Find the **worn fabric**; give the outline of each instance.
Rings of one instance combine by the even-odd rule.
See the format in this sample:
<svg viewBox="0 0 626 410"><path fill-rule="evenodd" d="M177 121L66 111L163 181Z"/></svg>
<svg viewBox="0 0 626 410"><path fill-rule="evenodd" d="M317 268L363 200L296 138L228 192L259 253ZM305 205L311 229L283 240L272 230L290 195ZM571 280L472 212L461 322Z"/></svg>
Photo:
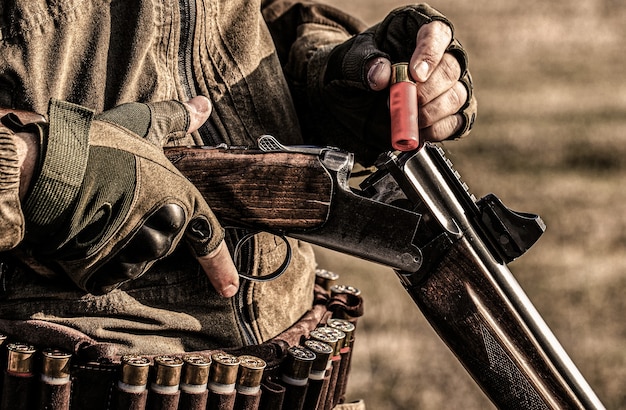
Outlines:
<svg viewBox="0 0 626 410"><path fill-rule="evenodd" d="M25 0L0 4L0 105L45 113L50 98L69 101L100 112L126 102L186 99L201 94L210 97L214 107L210 121L198 132L172 142L180 145L225 143L252 146L259 135L271 133L287 144L302 142L298 119L271 35L263 19L260 2L226 1L213 2L167 1L136 1L70 0L52 3L42 0ZM86 294L63 279L49 280L20 267L8 277L5 299L0 305L2 318L35 318L73 327L96 339L109 341L129 352L169 352L244 345L267 340L294 323L311 305L315 262L309 245L290 240L295 253L291 266L281 278L271 283L243 283L239 294L230 300L220 298L185 248L158 263L144 276L102 296ZM311 14L293 15L294 25L306 24L308 19L332 26L332 33L324 43L344 41L350 35L341 21L354 21L324 6L304 5L301 10L311 10ZM252 246L251 274L263 274L274 270L283 254L270 235L261 235ZM291 12L298 5L276 2L270 5L276 16Z"/></svg>
<svg viewBox="0 0 626 410"><path fill-rule="evenodd" d="M324 4L279 0L260 1L206 0L68 0L51 2L46 0L17 0L0 3L0 106L45 113L51 98L85 106L98 113L127 102L184 101L196 95L206 95L213 103L213 115L199 131L168 143L172 145L225 144L253 146L258 136L271 133L284 143L325 142L319 138L344 127L334 114L318 105L327 60L334 47L367 28L361 22ZM5 319L36 319L73 328L95 339L112 343L123 352L163 353L255 344L271 338L295 322L312 306L315 261L311 246L290 239L294 252L289 270L277 280L269 283L243 282L239 294L230 300L219 297L190 253L182 248L154 265L146 274L102 296L85 293L64 277L52 279L20 265L2 280L6 287L0 305L0 316ZM248 262L243 264L254 276L272 272L282 261L285 247L271 235L260 234L247 250ZM20 239L19 208L0 210L0 216L11 216L19 225L2 249L12 248ZM371 144L351 144L359 159L372 157ZM0 206L15 206L15 186L7 196L0 192Z"/></svg>

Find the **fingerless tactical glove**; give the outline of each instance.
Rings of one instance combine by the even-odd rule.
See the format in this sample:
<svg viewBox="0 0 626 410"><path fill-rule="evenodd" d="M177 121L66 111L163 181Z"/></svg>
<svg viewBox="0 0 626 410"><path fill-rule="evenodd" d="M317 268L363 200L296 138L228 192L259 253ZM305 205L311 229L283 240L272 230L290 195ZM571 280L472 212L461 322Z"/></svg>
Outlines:
<svg viewBox="0 0 626 410"><path fill-rule="evenodd" d="M434 8L424 4L401 7L393 11L380 23L336 46L328 53L319 53L311 59L309 72L313 74L308 82L319 92L313 95L312 105L321 110L325 110L334 121L314 138L319 143L325 144L334 143L358 154L359 161L368 164L373 162L380 152L390 149L390 121L388 103L388 93L372 91L369 87L365 67L367 62L376 57L388 58L392 63L409 61L416 46L417 33L421 27L434 21L440 21L446 24L454 31L451 22ZM454 37L447 51L456 57L461 67L462 72L460 80L465 85L468 92L468 100L460 112L465 118L464 127L452 139L467 133L473 124L473 103L471 78L467 70L467 56L459 42ZM318 118L316 122L324 122ZM316 77L320 73L324 74Z"/></svg>
<svg viewBox="0 0 626 410"><path fill-rule="evenodd" d="M164 156L162 146L170 140L185 135L189 125L189 114L183 104L173 101L148 104L133 103L125 104L96 116L86 108L65 102L51 101L49 108L49 124L31 124L23 126L13 117L3 117L3 123L15 131L37 131L41 137L40 169L22 206L26 221L26 233L21 252L56 272L62 271L81 288L92 293L107 292L141 275L156 261L171 253L184 236L196 256L206 255L214 250L224 237L223 230L201 195Z"/></svg>

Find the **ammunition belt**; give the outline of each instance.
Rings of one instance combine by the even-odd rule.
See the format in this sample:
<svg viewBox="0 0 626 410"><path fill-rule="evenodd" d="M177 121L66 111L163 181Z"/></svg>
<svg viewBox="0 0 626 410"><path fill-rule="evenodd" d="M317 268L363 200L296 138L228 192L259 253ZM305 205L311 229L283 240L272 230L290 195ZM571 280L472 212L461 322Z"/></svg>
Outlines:
<svg viewBox="0 0 626 410"><path fill-rule="evenodd" d="M344 401L357 320L362 313L362 300L355 287L331 286L336 276L320 269L316 286L316 301L312 309L295 324L280 335L260 345L231 349L183 353L179 355L127 356L88 361L80 358L80 354L72 354L51 346L33 346L19 339L19 335L0 336L0 364L5 370L1 377L0 410L43 409L82 409L107 410L112 409L257 410L329 410Z"/></svg>

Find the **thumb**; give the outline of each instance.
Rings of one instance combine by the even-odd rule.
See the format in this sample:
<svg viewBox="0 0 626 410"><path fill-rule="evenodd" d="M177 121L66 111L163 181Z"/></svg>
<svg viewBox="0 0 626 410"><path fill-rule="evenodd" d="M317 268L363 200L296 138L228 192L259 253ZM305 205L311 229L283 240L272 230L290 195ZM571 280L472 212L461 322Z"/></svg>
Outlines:
<svg viewBox="0 0 626 410"><path fill-rule="evenodd" d="M195 131L199 129L208 119L212 111L212 105L210 101L207 97L203 96L197 96L184 103L183 103L187 109L189 113L189 126L187 131L190 133Z"/></svg>
<svg viewBox="0 0 626 410"><path fill-rule="evenodd" d="M174 100L149 103L147 105L150 111L150 126L149 131L145 138L157 145L162 146L171 140L175 140L183 137L187 134L197 130L208 118L212 109L211 101L206 97L202 96L197 96L183 103Z"/></svg>
<svg viewBox="0 0 626 410"><path fill-rule="evenodd" d="M389 86L391 79L391 62L387 58L381 57L376 57L367 62L365 67L367 83L372 91L381 91Z"/></svg>
<svg viewBox="0 0 626 410"><path fill-rule="evenodd" d="M239 276L237 270L228 250L226 244L223 240L215 250L207 255L196 257L213 286L220 295L224 297L232 297L237 293L239 286Z"/></svg>

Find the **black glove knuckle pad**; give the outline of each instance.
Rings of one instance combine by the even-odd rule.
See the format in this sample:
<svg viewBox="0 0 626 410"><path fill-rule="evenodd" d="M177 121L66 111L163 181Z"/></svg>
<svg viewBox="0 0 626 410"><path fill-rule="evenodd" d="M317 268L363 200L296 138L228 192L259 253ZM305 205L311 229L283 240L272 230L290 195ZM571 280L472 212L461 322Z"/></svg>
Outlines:
<svg viewBox="0 0 626 410"><path fill-rule="evenodd" d="M185 133L189 123L189 115L182 104L175 102L148 104L129 103L105 112L94 119L92 112L74 104L52 101L50 107L50 126L41 173L38 177L24 207L27 223L26 243L38 257L55 270L64 272L80 287L92 293L107 292L143 274L153 263L169 254L183 237L189 221L203 217L206 225L201 250L210 251L214 248L221 232L214 216L196 190L163 155L161 143L178 134Z"/></svg>
<svg viewBox="0 0 626 410"><path fill-rule="evenodd" d="M147 218L135 233L130 237L126 246L117 253L90 277L86 285L87 290L93 293L103 293L116 287L121 283L134 279L141 275L145 269L148 262L159 259L167 255L174 243L176 237L184 227L185 221L185 216L183 208L176 204L165 204Z"/></svg>

